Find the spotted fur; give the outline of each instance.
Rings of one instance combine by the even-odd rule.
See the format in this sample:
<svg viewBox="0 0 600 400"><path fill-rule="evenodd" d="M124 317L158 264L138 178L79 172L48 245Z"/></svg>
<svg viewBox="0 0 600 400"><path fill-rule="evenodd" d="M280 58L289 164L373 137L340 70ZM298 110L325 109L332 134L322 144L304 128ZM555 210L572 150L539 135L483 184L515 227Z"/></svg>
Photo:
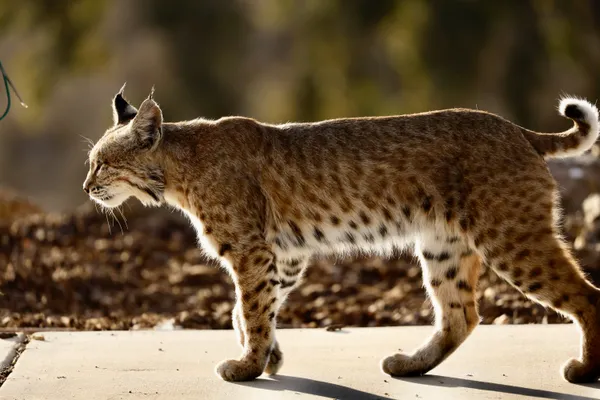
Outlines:
<svg viewBox="0 0 600 400"><path fill-rule="evenodd" d="M582 332L581 355L565 364L563 375L570 382L594 381L600 376L600 291L586 279L558 233L557 189L544 158L577 155L588 149L598 136L598 112L594 106L579 99L562 99L560 113L576 122L572 129L556 134L539 134L520 127L496 115L482 111L455 109L389 117L338 119L319 122L272 125L241 117L166 123L156 102L150 96L136 109L127 103L120 92L114 99L115 124L90 151L90 170L83 187L95 201L112 208L132 195L149 205L167 204L185 212L197 230L203 249L223 263L235 283L237 301L232 318L243 351L239 359L222 361L215 370L225 380L236 381L254 379L265 371L273 375L282 366L282 353L275 338L276 314L290 292L298 285L313 253L335 254L365 251L383 255L412 243L423 268L423 279L436 313L435 333L412 354L397 354L382 360L382 371L394 376L422 375L453 353L479 322L475 295L480 267L483 261L527 296L572 318Z"/></svg>

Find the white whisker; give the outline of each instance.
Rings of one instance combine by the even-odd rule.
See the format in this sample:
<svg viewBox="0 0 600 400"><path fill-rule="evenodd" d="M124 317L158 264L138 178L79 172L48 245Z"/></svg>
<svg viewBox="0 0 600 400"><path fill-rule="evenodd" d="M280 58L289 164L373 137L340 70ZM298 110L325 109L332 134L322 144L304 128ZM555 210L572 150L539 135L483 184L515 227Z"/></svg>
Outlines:
<svg viewBox="0 0 600 400"><path fill-rule="evenodd" d="M86 143L88 146L89 147L88 150L91 150L94 146L95 145L94 141L89 138L84 136L80 134L79 136L83 139L84 143Z"/></svg>
<svg viewBox="0 0 600 400"><path fill-rule="evenodd" d="M108 227L109 233L109 235L113 235L112 234L111 226L109 221L108 214L106 211L107 209L104 207L102 207L102 209L105 215Z"/></svg>
<svg viewBox="0 0 600 400"><path fill-rule="evenodd" d="M118 224L121 231L122 235L124 234L123 228L120 221L115 214L113 209L110 209L110 212L114 221Z"/></svg>
<svg viewBox="0 0 600 400"><path fill-rule="evenodd" d="M123 212L122 211L120 206L116 208L119 213L123 219L123 221L127 230L129 229L128 226L127 220Z"/></svg>

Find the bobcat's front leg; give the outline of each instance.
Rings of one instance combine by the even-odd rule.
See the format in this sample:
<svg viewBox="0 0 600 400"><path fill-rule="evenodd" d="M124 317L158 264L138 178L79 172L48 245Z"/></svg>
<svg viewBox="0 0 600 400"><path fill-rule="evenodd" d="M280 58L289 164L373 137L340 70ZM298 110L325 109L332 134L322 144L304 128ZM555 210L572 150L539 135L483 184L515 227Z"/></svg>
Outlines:
<svg viewBox="0 0 600 400"><path fill-rule="evenodd" d="M273 375L277 373L281 366L283 361L283 354L276 339L272 339L274 340L273 346L268 363L267 364L264 372L269 375ZM233 327L236 333L239 343L243 348L245 343L245 339L244 330L242 325L241 308L241 301L234 308L232 312L232 319Z"/></svg>
<svg viewBox="0 0 600 400"><path fill-rule="evenodd" d="M244 381L251 380L261 375L270 357L274 342L277 293L277 286L281 284L277 276L277 270L274 264L275 258L267 244L252 246L250 250L238 255L231 254L234 281L236 288L237 305L233 314L234 322L239 330L239 339L243 341L243 349L242 354L238 360L226 360L217 365L216 372L221 378L227 381Z"/></svg>

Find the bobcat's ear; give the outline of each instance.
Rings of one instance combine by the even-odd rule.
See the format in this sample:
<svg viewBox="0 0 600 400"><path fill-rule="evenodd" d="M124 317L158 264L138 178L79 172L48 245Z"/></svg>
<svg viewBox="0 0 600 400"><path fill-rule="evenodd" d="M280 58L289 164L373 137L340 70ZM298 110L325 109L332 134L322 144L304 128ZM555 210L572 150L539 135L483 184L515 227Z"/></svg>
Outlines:
<svg viewBox="0 0 600 400"><path fill-rule="evenodd" d="M116 95L113 100L113 115L114 125L124 124L128 122L135 117L138 111L135 107L132 106L124 99L123 94L126 84L126 82Z"/></svg>
<svg viewBox="0 0 600 400"><path fill-rule="evenodd" d="M131 130L138 138L142 147L147 148L152 150L156 148L162 137L162 112L160 108L153 98L154 88L152 88L152 91L148 98L143 101L137 114L133 119Z"/></svg>

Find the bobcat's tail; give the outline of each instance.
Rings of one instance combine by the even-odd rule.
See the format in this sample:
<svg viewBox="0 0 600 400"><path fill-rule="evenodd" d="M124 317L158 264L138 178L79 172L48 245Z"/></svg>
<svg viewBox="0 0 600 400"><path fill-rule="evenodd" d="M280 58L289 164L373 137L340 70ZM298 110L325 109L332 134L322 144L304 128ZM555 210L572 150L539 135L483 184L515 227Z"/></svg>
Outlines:
<svg viewBox="0 0 600 400"><path fill-rule="evenodd" d="M579 155L590 149L598 138L600 126L598 109L592 104L585 100L571 97L565 97L561 99L558 109L561 115L574 121L574 126L569 130L559 133L540 133L527 130L524 130L525 137L529 140L535 149L546 158L565 157L570 157Z"/></svg>

